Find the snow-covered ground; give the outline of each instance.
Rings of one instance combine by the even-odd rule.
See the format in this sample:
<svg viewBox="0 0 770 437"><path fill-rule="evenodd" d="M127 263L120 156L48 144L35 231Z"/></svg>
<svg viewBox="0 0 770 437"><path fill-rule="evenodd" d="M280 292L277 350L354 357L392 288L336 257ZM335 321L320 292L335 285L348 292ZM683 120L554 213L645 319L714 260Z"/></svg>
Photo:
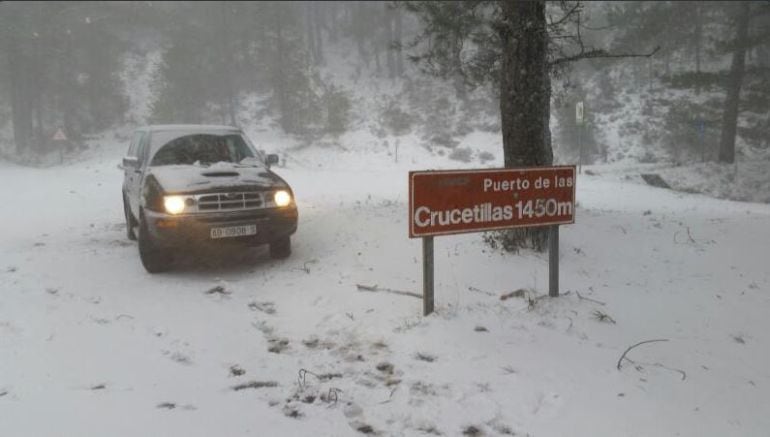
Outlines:
<svg viewBox="0 0 770 437"><path fill-rule="evenodd" d="M770 244L770 205L726 201L657 189L623 177L617 166L593 166L578 179L576 224L561 228L561 298L539 298L547 289L547 259L542 253L503 254L489 250L478 234L436 238L436 314L422 318L420 300L381 289L421 292L420 241L407 239L407 169L453 167L460 163L430 156L404 138L398 164L391 150L311 149L293 152L286 168L277 169L295 189L301 220L289 260L271 261L264 248L185 256L173 272L151 276L141 267L135 243L126 240L120 200L121 173L115 167L126 145L107 141L76 163L39 170L0 163L0 427L2 436L123 436L356 435L369 432L381 435L684 436L766 436L770 427L770 333L770 270L765 256ZM617 369L618 359L629 346L651 339L667 339L633 348ZM357 284L380 287L378 292L358 291ZM500 297L523 288L524 297Z"/></svg>

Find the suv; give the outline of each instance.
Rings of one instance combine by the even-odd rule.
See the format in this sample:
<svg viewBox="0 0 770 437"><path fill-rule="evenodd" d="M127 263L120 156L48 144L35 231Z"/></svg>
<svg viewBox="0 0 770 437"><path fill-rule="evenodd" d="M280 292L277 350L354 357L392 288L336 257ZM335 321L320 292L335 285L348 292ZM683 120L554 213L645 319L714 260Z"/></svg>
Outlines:
<svg viewBox="0 0 770 437"><path fill-rule="evenodd" d="M254 147L244 133L236 127L199 125L156 125L135 130L127 155L120 166L125 171L122 193L127 235L130 240L138 240L139 255L146 270L152 274L170 269L176 251L194 245L235 243L249 245L269 244L272 258L287 258L291 252L290 236L297 230L298 214L292 190L285 181L270 170L270 165L278 162L278 155L264 155Z"/></svg>

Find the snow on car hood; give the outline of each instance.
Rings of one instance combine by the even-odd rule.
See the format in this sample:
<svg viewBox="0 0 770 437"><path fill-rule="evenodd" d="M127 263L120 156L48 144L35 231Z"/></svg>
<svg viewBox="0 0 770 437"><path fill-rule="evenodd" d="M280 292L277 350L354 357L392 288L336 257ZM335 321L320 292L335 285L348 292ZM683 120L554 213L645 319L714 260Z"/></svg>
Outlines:
<svg viewBox="0 0 770 437"><path fill-rule="evenodd" d="M284 188L288 185L279 177L260 165L219 162L211 165L196 164L190 165L175 165L151 167L150 174L154 176L166 192L175 193L180 193L234 186L256 186L262 188Z"/></svg>

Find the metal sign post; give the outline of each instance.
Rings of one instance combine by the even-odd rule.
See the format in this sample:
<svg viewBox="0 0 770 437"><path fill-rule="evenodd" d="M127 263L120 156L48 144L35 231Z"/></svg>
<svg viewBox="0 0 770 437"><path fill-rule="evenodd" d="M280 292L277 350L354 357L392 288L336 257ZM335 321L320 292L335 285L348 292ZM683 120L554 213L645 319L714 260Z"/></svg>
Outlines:
<svg viewBox="0 0 770 437"><path fill-rule="evenodd" d="M549 227L549 297L559 297L559 225L554 225Z"/></svg>
<svg viewBox="0 0 770 437"><path fill-rule="evenodd" d="M434 261L433 238L432 236L422 237L423 253L423 315L427 316L434 311Z"/></svg>
<svg viewBox="0 0 770 437"><path fill-rule="evenodd" d="M549 296L559 296L559 230L558 225L574 223L576 168L571 166L504 169L429 171L409 172L409 238L422 238L423 254L423 314L428 315L434 311L434 236L524 227L549 226Z"/></svg>

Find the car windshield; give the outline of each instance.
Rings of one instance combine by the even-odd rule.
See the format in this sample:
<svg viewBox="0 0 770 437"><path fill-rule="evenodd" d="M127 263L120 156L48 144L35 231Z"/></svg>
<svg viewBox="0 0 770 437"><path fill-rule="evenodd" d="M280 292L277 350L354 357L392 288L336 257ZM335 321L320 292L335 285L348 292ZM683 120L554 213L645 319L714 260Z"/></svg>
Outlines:
<svg viewBox="0 0 770 437"><path fill-rule="evenodd" d="M153 133L153 142L157 151L151 161L151 166L177 165L190 165L198 163L204 165L220 162L239 163L248 158L257 158L255 151L247 144L242 135L235 133L216 134L212 133L202 133L186 134L163 132ZM250 163L258 162L258 159L250 159Z"/></svg>

